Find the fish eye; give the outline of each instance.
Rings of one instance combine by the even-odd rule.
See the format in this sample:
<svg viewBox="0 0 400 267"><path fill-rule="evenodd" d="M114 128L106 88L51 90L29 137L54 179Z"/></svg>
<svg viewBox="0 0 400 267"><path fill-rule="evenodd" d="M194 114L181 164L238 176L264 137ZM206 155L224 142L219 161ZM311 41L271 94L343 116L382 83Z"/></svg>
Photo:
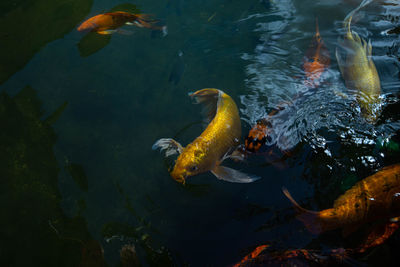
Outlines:
<svg viewBox="0 0 400 267"><path fill-rule="evenodd" d="M199 168L195 165L191 165L193 166L190 166L189 170L193 172L193 171L197 171L198 169Z"/></svg>

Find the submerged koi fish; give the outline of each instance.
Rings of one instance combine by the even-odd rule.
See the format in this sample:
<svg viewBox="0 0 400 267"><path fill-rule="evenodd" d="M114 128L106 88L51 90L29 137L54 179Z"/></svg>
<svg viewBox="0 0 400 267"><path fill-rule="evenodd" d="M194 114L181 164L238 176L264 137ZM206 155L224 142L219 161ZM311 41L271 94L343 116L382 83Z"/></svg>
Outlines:
<svg viewBox="0 0 400 267"><path fill-rule="evenodd" d="M187 177L208 171L210 171L219 179L231 182L244 183L250 183L260 178L258 177L249 175L220 165L223 160L229 157L228 155L234 147L238 145L241 134L241 126L239 114L236 104L231 97L222 91L217 89L203 89L189 95L196 99L198 103L202 103L206 104L209 124L201 135L185 148L173 139L165 138L159 140L152 146L153 150L159 148L166 151L166 157L178 153L180 154L170 174L175 180L184 184Z"/></svg>
<svg viewBox="0 0 400 267"><path fill-rule="evenodd" d="M77 29L79 31L87 31L96 32L99 34L110 34L115 32L117 28L126 25L135 25L139 27L143 27L156 30L166 30L165 26L158 26L154 24L158 20L151 19L149 14L132 14L127 12L121 11L115 11L117 12L112 12L101 14L95 16L90 18L82 23Z"/></svg>
<svg viewBox="0 0 400 267"><path fill-rule="evenodd" d="M321 77L325 70L329 68L330 62L330 56L329 51L326 47L320 35L318 24L318 20L316 18L316 32L306 53L305 58L303 62L303 66L305 73L306 79L305 77L304 83L307 87L314 88L319 86ZM275 109L269 113L267 118L260 119L252 128L245 139L245 145L246 151L256 152L265 144L268 137L269 129L269 118L277 113L284 108L279 106L278 109Z"/></svg>
<svg viewBox="0 0 400 267"><path fill-rule="evenodd" d="M352 188L348 190L334 202L333 208L328 209L317 212L304 209L294 200L288 191L284 187L283 192L293 204L299 213L297 218L302 221L310 232L317 234L326 231L342 228L344 236L354 231L362 225L369 222L386 221L392 218L400 216L400 164L396 164L384 168L378 172L356 183Z"/></svg>
<svg viewBox="0 0 400 267"><path fill-rule="evenodd" d="M252 252L248 254L238 263L232 266L233 267L241 267L253 260L257 258L260 254L262 252L267 249L271 245L261 245L257 247L252 251Z"/></svg>
<svg viewBox="0 0 400 267"><path fill-rule="evenodd" d="M357 266L357 262L349 257L349 250L341 248L324 251L307 249L296 249L280 251L269 250L270 246L268 245L261 245L249 254L244 257L240 262L232 266L233 267L278 266L334 266L341 265L343 263L347 263L353 266Z"/></svg>
<svg viewBox="0 0 400 267"><path fill-rule="evenodd" d="M374 63L372 59L372 46L370 41L367 42L358 36L359 35L351 30L350 26L353 15L361 8L373 1L371 0L364 0L361 4L346 17L344 21L344 26L347 31L342 44L347 53L345 59L343 59L337 48L336 51L336 57L343 78L348 88L356 92L356 97L363 115L368 122L375 122L379 114L379 98L381 89L379 77Z"/></svg>
<svg viewBox="0 0 400 267"><path fill-rule="evenodd" d="M400 226L399 220L400 218L396 217L397 218L392 218L389 223L376 225L372 228L364 242L356 249L353 251L356 253L362 253L366 251L367 249L383 244Z"/></svg>
<svg viewBox="0 0 400 267"><path fill-rule="evenodd" d="M329 68L330 62L330 54L321 37L319 30L318 23L318 19L316 19L316 32L308 49L304 60L303 67L305 72L306 78L304 82L306 86L314 88L319 85L319 81L321 77L325 70Z"/></svg>

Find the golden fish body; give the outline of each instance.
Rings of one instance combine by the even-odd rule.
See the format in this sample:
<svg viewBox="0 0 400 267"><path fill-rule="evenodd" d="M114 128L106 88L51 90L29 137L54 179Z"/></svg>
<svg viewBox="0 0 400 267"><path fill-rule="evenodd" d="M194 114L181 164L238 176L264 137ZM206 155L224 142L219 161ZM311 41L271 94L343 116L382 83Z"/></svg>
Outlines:
<svg viewBox="0 0 400 267"><path fill-rule="evenodd" d="M364 117L370 122L374 122L377 118L379 114L379 98L381 90L379 76L372 58L372 47L371 43L366 41L359 37L357 33L351 31L350 26L353 14L364 6L371 2L370 0L366 1L363 1L359 7L358 7L346 17L344 24L347 31L342 44L346 51L346 56L344 60L336 48L336 57L344 80L348 88L356 93L356 97Z"/></svg>
<svg viewBox="0 0 400 267"><path fill-rule="evenodd" d="M167 156L180 152L172 171L171 175L177 182L185 183L186 178L203 172L210 171L220 179L232 182L251 182L259 178L248 176L248 175L226 167L220 166L220 164L227 156L232 149L238 145L241 134L241 126L239 114L236 104L231 97L222 91L217 89L203 89L189 95L196 99L198 103L205 103L207 107L208 118L210 122L202 134L186 147L182 147L179 143L171 139L160 139L153 145L153 149L161 148L161 150L165 149Z"/></svg>
<svg viewBox="0 0 400 267"><path fill-rule="evenodd" d="M299 213L298 217L312 233L318 233L339 228L343 228L344 232L352 232L364 223L388 219L400 216L400 164L389 166L374 174L358 182L335 201L333 208L328 209L317 212L309 211L299 206L286 189L284 189L284 193L295 206Z"/></svg>

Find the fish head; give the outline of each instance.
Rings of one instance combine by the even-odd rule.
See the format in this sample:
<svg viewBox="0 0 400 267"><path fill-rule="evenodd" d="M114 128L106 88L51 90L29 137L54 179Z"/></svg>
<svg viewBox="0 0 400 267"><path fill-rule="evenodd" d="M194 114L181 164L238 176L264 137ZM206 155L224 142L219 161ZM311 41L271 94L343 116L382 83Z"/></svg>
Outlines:
<svg viewBox="0 0 400 267"><path fill-rule="evenodd" d="M97 24L89 20L88 20L84 22L76 29L80 32L89 32L99 27Z"/></svg>
<svg viewBox="0 0 400 267"><path fill-rule="evenodd" d="M205 171L203 165L203 159L205 155L200 149L196 149L192 147L188 146L183 153L179 156L171 173L170 174L175 181L185 184L186 178L192 176L193 176Z"/></svg>

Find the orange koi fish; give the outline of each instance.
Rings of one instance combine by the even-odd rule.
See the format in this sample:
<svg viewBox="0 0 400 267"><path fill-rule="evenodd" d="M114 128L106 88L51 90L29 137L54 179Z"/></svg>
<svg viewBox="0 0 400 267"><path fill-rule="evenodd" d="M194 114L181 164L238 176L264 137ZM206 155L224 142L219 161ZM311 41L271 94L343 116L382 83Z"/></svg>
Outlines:
<svg viewBox="0 0 400 267"><path fill-rule="evenodd" d="M260 255L261 251L262 252L270 246L268 245L260 245L250 253L243 258L240 262L232 266L233 267L240 267L244 264L256 258Z"/></svg>
<svg viewBox="0 0 400 267"><path fill-rule="evenodd" d="M342 248L329 250L324 252L317 250L301 249L297 249L281 251L265 251L271 246L267 245L261 245L252 252L244 257L240 262L232 266L233 267L277 266L315 266L309 264L315 264L319 266L334 266L345 262L348 263L355 263L355 261L348 257L349 251Z"/></svg>
<svg viewBox="0 0 400 267"><path fill-rule="evenodd" d="M306 86L314 88L318 86L321 76L325 70L329 68L330 62L330 55L329 51L326 47L320 35L318 24L318 19L316 19L316 32L308 49L304 60L303 67L305 72L306 78L304 82Z"/></svg>
<svg viewBox="0 0 400 267"><path fill-rule="evenodd" d="M348 190L334 202L333 208L328 209L317 212L304 209L294 200L288 191L284 187L283 192L293 204L299 213L297 218L302 221L310 232L317 234L326 231L342 228L344 236L354 231L364 224L370 222L388 221L391 218L400 216L400 164L396 164L384 168L378 172L356 183L352 188Z"/></svg>
<svg viewBox="0 0 400 267"><path fill-rule="evenodd" d="M318 87L320 83L320 79L325 70L329 68L330 62L330 55L329 51L326 47L320 35L318 24L318 20L316 18L316 32L308 49L303 63L303 67L305 72L306 78L304 81L304 83L307 87L314 88ZM268 118L272 116L284 108L278 108L269 113L267 118L264 118L258 121L256 125L254 125L245 139L245 146L246 150L252 152L256 152L265 144L268 134Z"/></svg>
<svg viewBox="0 0 400 267"><path fill-rule="evenodd" d="M367 249L383 244L400 226L399 220L400 218L398 217L395 218L392 218L389 223L384 224L376 225L368 235L364 242L356 249L355 248L355 252L360 253L364 253Z"/></svg>
<svg viewBox="0 0 400 267"><path fill-rule="evenodd" d="M154 24L159 21L150 18L151 16L147 14L132 14L127 12L121 11L115 11L117 12L112 12L101 14L95 16L90 18L82 23L77 29L79 31L86 31L95 32L99 34L111 34L117 31L118 28L125 25L135 25L139 27L143 27L156 30L165 30L167 26L158 26Z"/></svg>
<svg viewBox="0 0 400 267"><path fill-rule="evenodd" d="M231 182L242 183L249 183L259 179L259 177L249 175L220 165L223 160L230 157L229 153L238 145L241 134L241 126L239 114L236 104L230 96L220 90L207 88L192 93L190 96L196 99L198 103L202 103L206 104L209 124L201 135L185 148L173 139L169 138L164 138L157 141L153 146L153 150L157 149L166 150L166 156L172 155L178 153L180 154L177 159L173 169L170 175L177 181L185 184L186 178L203 172L210 171L219 179Z"/></svg>

